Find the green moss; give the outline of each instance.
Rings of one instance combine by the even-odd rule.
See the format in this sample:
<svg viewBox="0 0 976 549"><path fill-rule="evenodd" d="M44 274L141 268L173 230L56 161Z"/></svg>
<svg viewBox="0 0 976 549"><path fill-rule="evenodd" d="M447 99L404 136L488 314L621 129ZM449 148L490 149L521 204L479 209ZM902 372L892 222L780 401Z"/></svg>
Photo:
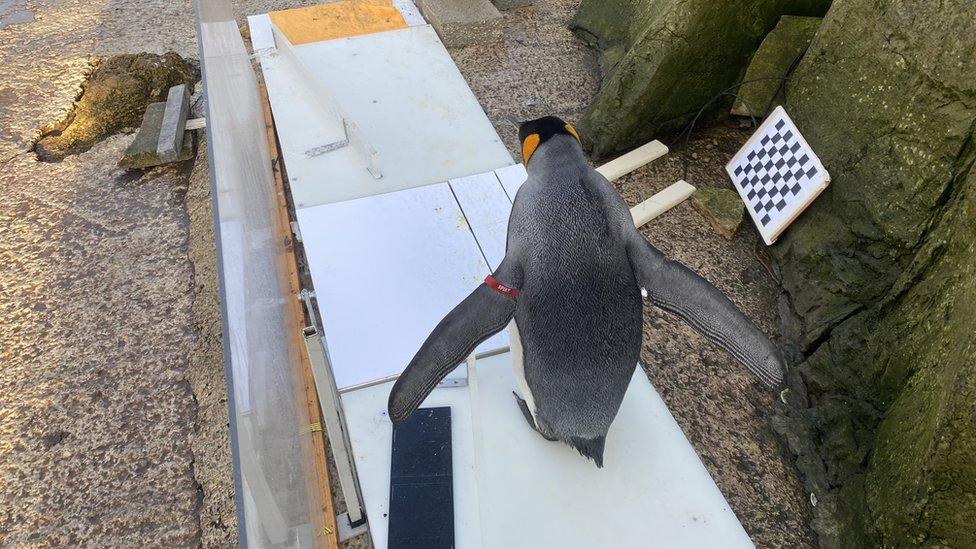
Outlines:
<svg viewBox="0 0 976 549"><path fill-rule="evenodd" d="M821 19L816 17L783 16L772 31L766 36L750 62L737 97L731 109L735 115L765 117L767 107L785 101L782 91L785 87L785 83L778 79L787 77L794 62L798 60L810 42L820 24Z"/></svg>
<svg viewBox="0 0 976 549"><path fill-rule="evenodd" d="M708 187L701 187L691 196L691 203L694 209L700 213L720 235L730 241L744 218L744 206L742 200L736 191L727 189Z"/></svg>
<svg viewBox="0 0 976 549"><path fill-rule="evenodd" d="M782 432L806 433L816 444L792 444L809 486L826 505L816 507L814 524L823 545L845 547L976 547L976 371L976 151L976 66L958 60L976 57L976 4L959 1L930 5L901 0L881 5L865 0L837 0L795 74L788 96L788 110L833 176L832 188L801 217L772 251L780 264L785 288L801 320L796 341L813 353L791 374L791 385L809 397L798 400L776 420Z"/></svg>
<svg viewBox="0 0 976 549"><path fill-rule="evenodd" d="M82 86L82 94L66 122L47 131L35 145L35 150L40 160L53 161L89 150L94 143L123 129L138 127L147 106L153 102L164 101L169 88L182 83L191 86L200 78L198 68L175 53L170 52L162 55L144 53L120 55L105 59L96 64L91 76Z"/></svg>
<svg viewBox="0 0 976 549"><path fill-rule="evenodd" d="M583 0L573 25L582 37L602 50L614 52L600 58L605 77L603 87L583 118L581 132L595 155L602 156L643 143L656 134L681 127L708 101L739 78L750 56L783 13L822 14L830 2L806 0L777 0L760 2L749 0Z"/></svg>

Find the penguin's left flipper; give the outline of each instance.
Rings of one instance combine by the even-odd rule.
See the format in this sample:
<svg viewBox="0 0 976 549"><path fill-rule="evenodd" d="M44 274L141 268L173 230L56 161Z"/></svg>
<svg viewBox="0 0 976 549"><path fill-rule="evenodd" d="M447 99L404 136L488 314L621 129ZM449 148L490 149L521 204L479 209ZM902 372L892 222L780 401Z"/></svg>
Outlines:
<svg viewBox="0 0 976 549"><path fill-rule="evenodd" d="M515 314L516 298L501 293L483 283L449 313L433 330L392 388L388 404L389 416L394 423L405 421L419 406L441 380L451 372L482 342L504 328Z"/></svg>
<svg viewBox="0 0 976 549"><path fill-rule="evenodd" d="M680 316L708 339L740 361L765 384L777 388L783 381L783 361L777 348L724 294L695 272L678 262L668 259L635 229L628 234L627 248L631 265L640 285L647 291L649 297L656 306Z"/></svg>

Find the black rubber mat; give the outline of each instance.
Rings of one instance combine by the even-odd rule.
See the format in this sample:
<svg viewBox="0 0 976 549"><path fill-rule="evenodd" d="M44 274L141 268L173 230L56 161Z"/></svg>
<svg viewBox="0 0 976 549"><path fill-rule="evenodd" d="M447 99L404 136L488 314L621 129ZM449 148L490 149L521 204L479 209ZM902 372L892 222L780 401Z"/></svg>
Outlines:
<svg viewBox="0 0 976 549"><path fill-rule="evenodd" d="M451 420L450 407L420 408L403 423L393 428L388 549L452 549L455 545L453 491Z"/></svg>

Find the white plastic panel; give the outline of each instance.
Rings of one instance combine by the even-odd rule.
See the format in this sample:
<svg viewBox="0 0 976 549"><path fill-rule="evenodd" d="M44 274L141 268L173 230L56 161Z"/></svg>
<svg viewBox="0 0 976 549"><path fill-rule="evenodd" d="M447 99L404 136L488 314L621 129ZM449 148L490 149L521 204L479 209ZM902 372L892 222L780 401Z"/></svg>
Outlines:
<svg viewBox="0 0 976 549"><path fill-rule="evenodd" d="M400 374L438 322L481 283L490 271L448 184L442 183L397 192L301 209L298 218L336 380L339 390ZM507 346L507 334L501 333L483 343L479 351Z"/></svg>
<svg viewBox="0 0 976 549"><path fill-rule="evenodd" d="M503 167L495 170L496 175L508 195L511 202L514 202L517 191L525 181L527 177L527 173L523 164L515 164L509 166Z"/></svg>
<svg viewBox="0 0 976 549"><path fill-rule="evenodd" d="M506 249L507 227L512 205L493 171L487 173L451 180L450 185L482 251L492 271L496 269L504 258Z"/></svg>
<svg viewBox="0 0 976 549"><path fill-rule="evenodd" d="M311 437L298 435L309 423L304 385L300 382L293 365L300 364L300 350L289 344L301 328L285 305L296 297L287 293L287 273L280 258L282 247L273 232L279 213L272 175L263 108L254 71L228 0L197 0L198 36L207 110L207 139L216 231L229 410L229 425L234 471L238 535L241 547L310 547L314 542L321 508Z"/></svg>
<svg viewBox="0 0 976 549"><path fill-rule="evenodd" d="M271 26L270 18L268 14L251 15L247 18L248 22L248 27L253 51L257 52L261 50L275 49L275 42Z"/></svg>
<svg viewBox="0 0 976 549"><path fill-rule="evenodd" d="M547 547L576 548L604 547L633 548L752 548L750 540L665 405L640 368L636 369L627 393L607 437L604 466L601 470L565 443L547 441L529 427L511 394L516 385L509 353L479 360L469 374L475 434L483 548L524 548Z"/></svg>
<svg viewBox="0 0 976 549"><path fill-rule="evenodd" d="M377 548L387 548L392 438L392 425L388 417L386 408L392 382L354 390L344 394L341 398L346 414L348 430L368 516L373 545ZM481 531L477 479L475 472L475 453L468 387L441 388L434 390L424 403L424 407L451 406L454 511L456 548L463 549L479 547Z"/></svg>
<svg viewBox="0 0 976 549"><path fill-rule="evenodd" d="M330 131L317 127L330 124L309 107L315 98L308 96L313 86L275 51L260 57L297 209L440 182L513 164L511 157L433 29L426 25L379 33L296 46L296 51L338 104L338 109L358 126L366 142L377 151L376 160L382 179L374 179L364 168L351 146L318 155L306 154L315 147L329 143Z"/></svg>
<svg viewBox="0 0 976 549"><path fill-rule="evenodd" d="M458 548L525 549L547 547L582 549L610 546L623 549L662 548L749 548L754 546L642 370L636 369L621 409L609 433L604 468L600 469L564 443L546 441L528 426L512 395L515 385L510 353L479 360L469 374L468 388L437 388L421 406L452 406L455 518ZM347 392L342 397L375 547L385 547L387 538L392 426L385 410L392 382Z"/></svg>

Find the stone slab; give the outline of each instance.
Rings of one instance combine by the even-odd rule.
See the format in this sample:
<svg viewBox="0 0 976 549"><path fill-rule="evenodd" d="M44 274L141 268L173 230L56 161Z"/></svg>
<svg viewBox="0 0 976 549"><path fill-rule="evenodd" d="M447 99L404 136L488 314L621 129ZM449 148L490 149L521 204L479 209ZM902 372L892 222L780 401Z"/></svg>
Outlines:
<svg viewBox="0 0 976 549"><path fill-rule="evenodd" d="M706 219L716 232L727 240L732 240L735 232L741 224L744 217L744 205L739 195L734 190L706 187L698 189L691 199L691 206Z"/></svg>
<svg viewBox="0 0 976 549"><path fill-rule="evenodd" d="M488 0L420 0L417 4L421 12L434 28L444 44L449 47L459 47L474 44L496 42L501 39L501 15L497 8Z"/></svg>
<svg viewBox="0 0 976 549"><path fill-rule="evenodd" d="M166 107L166 102L157 102L149 105L144 115L143 122L133 141L126 150L123 157L119 162L120 167L132 169L144 169L165 163L160 157L157 150L159 141L159 133ZM194 155L192 133L183 131L183 142L178 156L170 161L182 161L190 158Z"/></svg>
<svg viewBox="0 0 976 549"><path fill-rule="evenodd" d="M190 94L186 85L181 84L172 87L169 91L162 120L160 126L157 144L157 152L162 163L171 162L177 160L182 152L186 122L189 111L189 104Z"/></svg>

